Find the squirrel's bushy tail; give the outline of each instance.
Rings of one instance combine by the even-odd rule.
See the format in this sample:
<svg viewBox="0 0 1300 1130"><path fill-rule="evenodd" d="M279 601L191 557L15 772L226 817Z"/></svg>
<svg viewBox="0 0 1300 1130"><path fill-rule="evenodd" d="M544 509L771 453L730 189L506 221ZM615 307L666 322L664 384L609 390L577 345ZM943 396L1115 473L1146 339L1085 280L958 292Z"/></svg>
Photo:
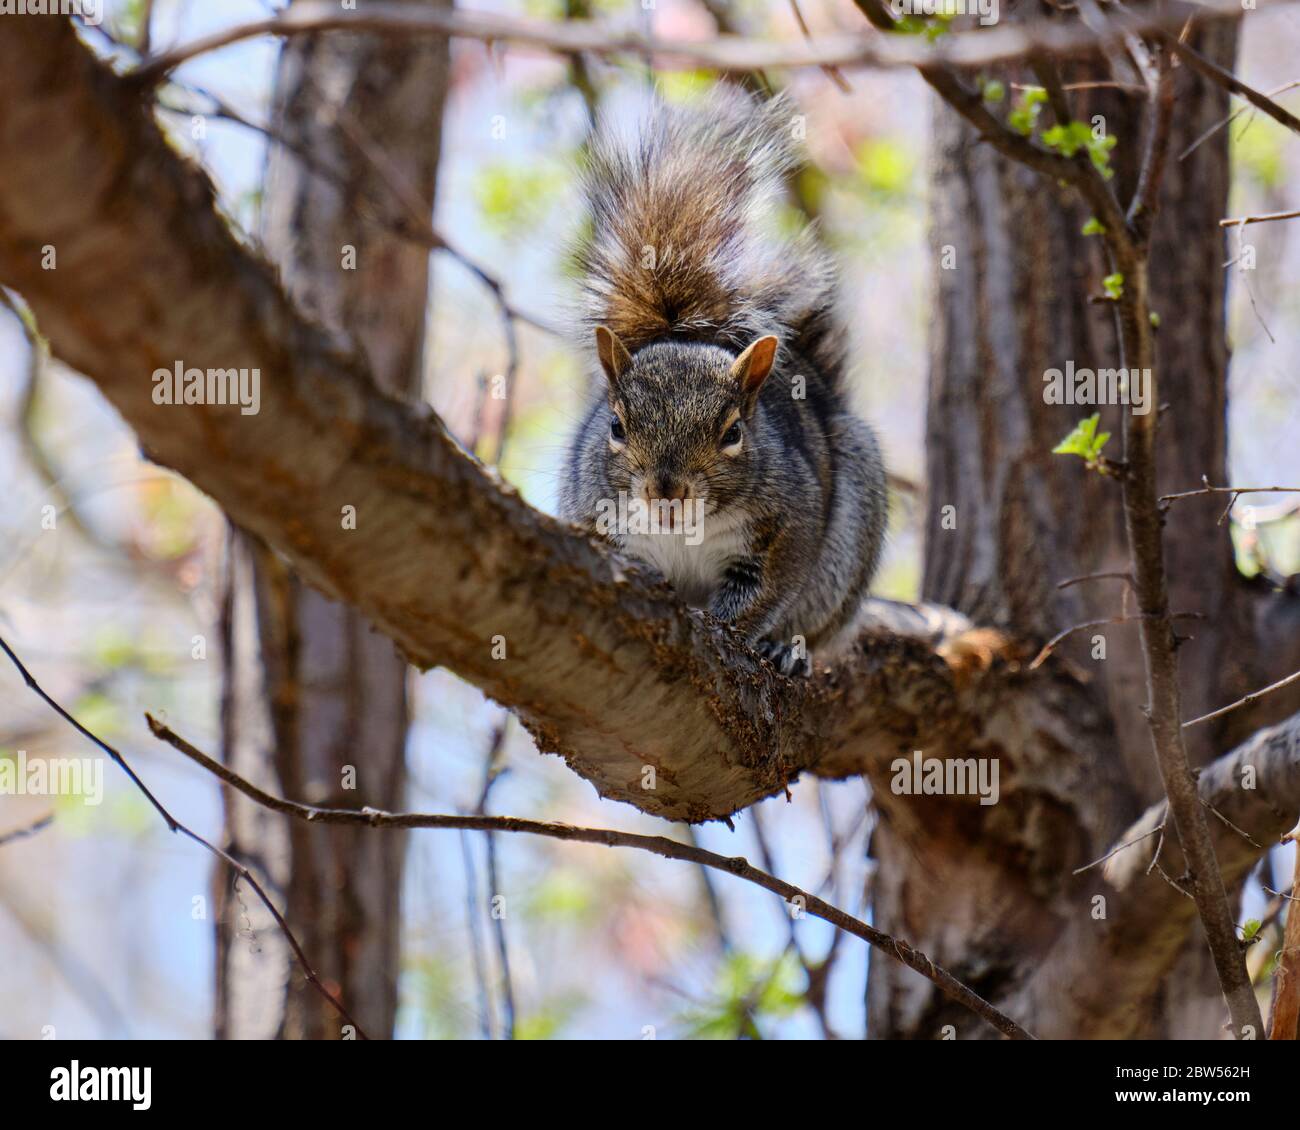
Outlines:
<svg viewBox="0 0 1300 1130"><path fill-rule="evenodd" d="M701 341L742 349L756 338L770 333L809 360L823 379L835 384L839 375L839 335L833 328L834 273L829 258L806 224L797 232L782 231L777 209L785 193L785 176L798 161L793 140L797 119L793 103L782 97L761 104L738 91L720 89L698 103L678 106L655 101L629 140L603 121L594 135L582 180L588 223L575 251L585 324L609 326L632 350L664 338Z"/></svg>

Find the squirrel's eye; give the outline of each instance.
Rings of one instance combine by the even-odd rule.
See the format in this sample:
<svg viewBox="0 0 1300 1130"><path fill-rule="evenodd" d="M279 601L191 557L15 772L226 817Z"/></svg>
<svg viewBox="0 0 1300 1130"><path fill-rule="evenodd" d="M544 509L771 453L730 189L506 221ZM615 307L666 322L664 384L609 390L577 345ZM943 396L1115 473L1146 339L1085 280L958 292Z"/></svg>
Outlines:
<svg viewBox="0 0 1300 1130"><path fill-rule="evenodd" d="M610 436L616 442L623 442L626 438L626 433L622 422L618 417L614 417L611 422L610 427Z"/></svg>
<svg viewBox="0 0 1300 1130"><path fill-rule="evenodd" d="M742 437L741 428L739 422L734 422L724 433L720 442L722 447L727 447L732 446L740 442Z"/></svg>

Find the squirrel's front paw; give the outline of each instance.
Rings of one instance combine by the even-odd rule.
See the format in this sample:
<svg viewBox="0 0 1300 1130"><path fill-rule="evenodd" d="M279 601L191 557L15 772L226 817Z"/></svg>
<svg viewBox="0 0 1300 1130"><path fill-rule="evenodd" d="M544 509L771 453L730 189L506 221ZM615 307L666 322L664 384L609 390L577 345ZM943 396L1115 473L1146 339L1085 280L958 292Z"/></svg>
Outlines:
<svg viewBox="0 0 1300 1130"><path fill-rule="evenodd" d="M756 646L756 650L773 664L782 675L807 677L811 675L811 660L802 644L790 644L780 640L762 640Z"/></svg>

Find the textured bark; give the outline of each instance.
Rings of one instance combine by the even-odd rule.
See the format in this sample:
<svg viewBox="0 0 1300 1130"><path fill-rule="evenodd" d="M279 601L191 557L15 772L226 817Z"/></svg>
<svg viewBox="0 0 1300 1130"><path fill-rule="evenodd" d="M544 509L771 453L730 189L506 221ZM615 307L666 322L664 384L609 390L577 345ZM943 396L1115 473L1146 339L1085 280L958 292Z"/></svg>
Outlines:
<svg viewBox="0 0 1300 1130"><path fill-rule="evenodd" d="M177 160L132 89L96 62L60 20L21 20L0 46L11 111L0 120L1 277L26 297L61 358L91 378L135 429L147 454L209 492L237 524L271 544L310 584L360 610L418 666L445 665L517 711L546 751L558 752L600 791L650 812L685 819L721 818L783 788L795 773L824 758L838 775L859 769L868 755L938 743L982 722L971 710L987 684L1017 677L1007 662L961 681L930 644L887 636L876 639L859 666L804 684L776 676L729 628L683 606L665 585L568 527L531 509L462 451L433 415L385 395L340 333L306 320L279 287L274 272L239 243L214 211L206 177ZM188 366L261 369L261 411L251 416L224 405L155 405L151 373L177 358ZM57 244L59 271L42 271L40 248ZM357 529L342 529L342 507L356 507ZM63 144L40 151L36 141L51 135Z"/></svg>
<svg viewBox="0 0 1300 1130"><path fill-rule="evenodd" d="M1268 1035L1270 1040L1300 1040L1300 914L1287 912L1281 948L1277 955L1277 959ZM1290 896L1295 899L1300 891L1300 852L1296 853ZM1300 824L1284 838L1294 843L1300 841Z"/></svg>
<svg viewBox="0 0 1300 1130"><path fill-rule="evenodd" d="M334 330L365 360L378 386L404 400L419 400L429 280L427 250L359 222L359 207L432 214L448 66L445 42L337 34L288 40L280 55L273 98L272 130L288 144L269 148L262 237L289 294L307 316ZM244 777L269 780L282 795L318 797L325 804L400 808L404 792L407 729L406 664L389 639L375 633L363 615L305 585L285 562L254 535L235 530L231 535L223 627L226 663L222 718L225 762ZM396 1015L404 836L376 837L357 829L308 827L269 816L246 799L226 791L227 850L266 869L286 901L285 916L325 979L371 1035L391 1033ZM232 905L227 877L218 873L216 1032L221 1037L327 1038L338 1035L338 1016L293 969L291 954L260 906ZM232 911L250 921L259 938L256 948L232 933ZM310 169L294 154L311 153Z"/></svg>
<svg viewBox="0 0 1300 1130"><path fill-rule="evenodd" d="M957 269L938 270L926 456L931 498L923 592L926 599L957 608L975 619L1047 638L1070 625L1137 610L1123 581L1103 580L1057 589L1059 581L1099 571L1129 570L1129 554L1117 484L1050 450L1092 407L1045 404L1043 374L1048 368L1117 367L1120 362L1110 305L1089 303L1107 272L1099 239L1080 234L1089 213L1073 193L999 157L945 109L935 119L932 244L956 248ZM1226 366L1223 239L1216 222L1226 213L1228 170L1226 138L1206 142L1188 161L1169 163L1151 255L1151 294L1162 319L1157 342L1162 399L1160 473L1169 490L1197 487L1203 474L1218 484L1226 479ZM1239 696L1253 684L1239 661L1248 607L1220 517L1223 501L1205 497L1180 504L1165 532L1173 611L1212 614L1190 630L1198 639L1181 653L1185 707L1193 716ZM1081 634L1060 652L1088 669L1098 704L1111 712L1126 769L1146 802L1163 795L1139 710L1145 682L1136 624L1100 628L1108 643L1105 662L1090 659L1092 631ZM1104 89L1073 93L1075 116L1089 123L1098 113L1119 143L1113 152L1122 201L1135 185L1142 132L1143 98ZM1225 93L1184 72L1176 74L1174 155L1228 112ZM1231 67L1236 28L1227 22L1199 34L1208 56ZM1118 456L1124 407L1101 408L1102 426L1115 436L1106 454ZM1209 730L1195 735L1194 762L1223 747ZM941 528L942 505L956 506L957 530ZM1095 71L1066 68L1065 81L1081 81Z"/></svg>
<svg viewBox="0 0 1300 1130"><path fill-rule="evenodd" d="M188 477L270 548L257 564L273 580L288 564L312 585L364 614L417 664L443 663L515 711L537 738L604 794L674 819L721 818L781 789L802 771L871 779L879 809L877 915L1042 1036L1202 1034L1223 1015L1214 993L1201 1019L1191 981L1168 979L1181 1019L1161 1003L1162 986L1192 937L1191 962L1203 964L1203 945L1186 897L1141 867L1074 870L1107 852L1153 797L1117 720L1132 693L1109 665L1134 646L1113 637L1106 665L1079 656L1029 672L1021 639L1085 617L1089 600L1117 612L1092 590L1055 592L1056 578L1112 563L1119 500L1046 449L1068 428L1041 416L1038 373L1067 355L1084 364L1090 338L1050 358L1044 293L1067 318L1070 255L1043 263L1041 240L1073 251L1082 217L1059 219L1045 201L1055 189L1019 179L942 124L941 159L955 163L946 196L976 217L966 273L940 290L939 353L954 359L935 373L930 436L935 505L958 504L958 531L931 532L926 588L1004 630L973 629L958 613L881 606L881 626L865 635L855 658L806 682L776 677L735 635L608 550L529 508L457 447L436 419L384 393L371 375L381 363L339 326L313 324L214 213L208 181L167 147L133 89L94 60L60 19L17 20L0 44L0 280L26 297L58 356L87 375L132 425L149 455ZM1201 778L1202 794L1263 844L1300 802L1295 719L1216 762ZM918 748L932 756L996 757L1001 769L1001 802L985 808L972 797L901 797L891 790L891 760ZM162 407L152 402L152 371L177 359L196 366L261 368L262 412L248 416L221 406ZM873 1034L935 1037L946 1022L974 1035L973 1024L935 999L924 982L878 962L871 976ZM1216 420L1180 417L1164 432L1203 449L1188 465L1213 476L1222 445L1222 355L1211 326L1203 352L1167 360ZM1169 546L1174 570L1206 568L1205 590L1223 597L1207 627L1222 638L1254 615L1226 616L1236 597L1221 529L1203 526L1196 547ZM233 602L234 640L252 642L286 590L266 584L264 608ZM1234 881L1261 850L1214 823L1227 880ZM1199 271L1210 252L1173 242L1163 272ZM1225 686L1199 685L1189 665L1188 709L1227 701ZM1248 756L1259 769L1258 793L1246 796L1232 772ZM1191 287L1185 301L1213 323L1219 298ZM1165 221L1190 223L1198 198L1189 186ZM1185 90L1193 129L1219 111ZM1187 176L1204 189L1223 168L1191 164ZM312 802L307 779L284 774L284 791ZM58 271L41 270L42 246L58 247ZM356 506L357 530L341 529L342 506ZM1110 913L1094 920L1090 898L1105 893ZM1271 593L1274 625L1290 606ZM961 330L963 307L987 312ZM232 559L236 571L255 567L248 554ZM1021 303L1039 315L1017 323ZM1013 231L1038 253L1018 251Z"/></svg>
<svg viewBox="0 0 1300 1130"><path fill-rule="evenodd" d="M957 267L937 270L927 442L930 500L923 595L986 622L1045 639L1072 625L1138 611L1128 585L1110 578L1057 588L1067 578L1131 567L1118 484L1050 450L1092 407L1045 404L1042 375L1050 368L1121 365L1110 307L1088 302L1107 272L1099 240L1080 234L1089 212L1072 192L998 156L946 107L936 109L931 243L937 259L951 247ZM1135 997L1125 1018L1079 991L1075 1009L1032 995L1045 977L1056 994L1072 983L1051 977L1076 949L1064 925L1085 911L1097 874L1072 878L1064 868L1036 893L1038 932L1050 939L1051 960L1007 943L1034 933L1007 915L995 896L1023 882L1024 861L975 883L935 881L933 862L885 824L874 845L889 881L878 883L875 913L894 930L924 943L998 1001L988 978L1001 977L1009 1000L1028 991L1038 1035L1216 1035L1223 1009L1198 929L1165 1008ZM1159 480L1168 491L1226 480L1226 369L1222 241L1216 221L1227 212L1227 140L1221 136L1167 169L1151 256L1151 293L1162 319L1157 341L1162 406ZM1254 591L1235 571L1219 498L1182 503L1167 522L1164 536L1172 610L1206 614L1183 631L1196 638L1179 649L1181 694L1188 716L1202 714L1287 671L1292 655L1259 652L1252 610L1261 601L1294 622L1295 600ZM1026 857L1040 863L1077 836L1082 813L1111 840L1134 808L1163 796L1145 719L1145 678L1137 623L1086 630L1061 646L1058 659L1080 675L1110 768L1120 777L1114 808L1088 786L1063 807L1052 827L1026 831ZM871 981L873 1034L932 1038L943 1009L931 994L876 962ZM1074 115L1091 124L1098 113L1119 142L1113 157L1122 201L1136 183L1144 100L1104 89L1072 93ZM1176 74L1174 156L1228 112L1225 93L1184 71ZM1192 763L1202 763L1278 712L1186 731ZM1199 32L1198 48L1227 68L1234 60L1236 27L1224 24ZM1188 937L1188 899L1161 940ZM1123 407L1101 408L1103 428L1121 436ZM1066 82L1100 76L1096 67L1065 67ZM1076 755L1067 741L1052 772L1063 772ZM945 528L943 507L955 506L956 529ZM951 859L957 845L940 843L932 854ZM1146 957L1168 967L1169 945ZM1091 654L1096 636L1105 638L1104 662ZM1146 939L1159 924L1151 920L1131 936ZM1002 77L1035 82L1022 71Z"/></svg>

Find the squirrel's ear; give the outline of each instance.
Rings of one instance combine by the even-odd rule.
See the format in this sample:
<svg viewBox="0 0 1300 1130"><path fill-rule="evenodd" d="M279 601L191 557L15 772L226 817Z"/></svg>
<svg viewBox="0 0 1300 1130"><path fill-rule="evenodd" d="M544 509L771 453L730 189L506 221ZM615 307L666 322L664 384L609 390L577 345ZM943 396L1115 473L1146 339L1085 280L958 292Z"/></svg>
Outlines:
<svg viewBox="0 0 1300 1130"><path fill-rule="evenodd" d="M614 387L632 364L632 356L617 335L604 326L598 326L595 331L598 359L611 385Z"/></svg>
<svg viewBox="0 0 1300 1130"><path fill-rule="evenodd" d="M737 358L731 368L731 376L739 384L742 395L747 399L755 397L772 369L779 343L775 336L764 336L751 343Z"/></svg>

